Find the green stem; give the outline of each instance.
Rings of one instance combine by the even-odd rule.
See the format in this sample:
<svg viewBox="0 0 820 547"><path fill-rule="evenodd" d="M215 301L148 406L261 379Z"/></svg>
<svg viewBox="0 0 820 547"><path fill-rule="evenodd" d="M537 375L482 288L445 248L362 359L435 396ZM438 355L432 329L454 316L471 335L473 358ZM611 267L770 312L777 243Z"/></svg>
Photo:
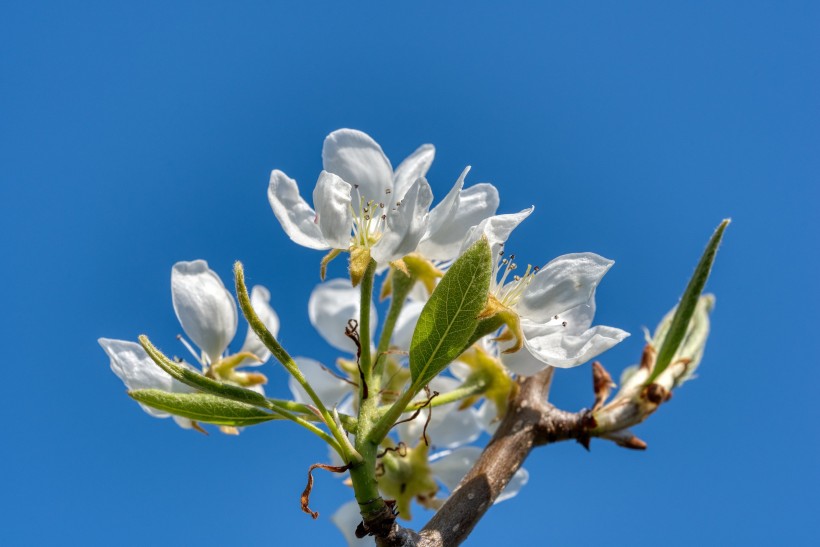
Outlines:
<svg viewBox="0 0 820 547"><path fill-rule="evenodd" d="M373 389L377 391L381 388L381 373L383 368L384 358L389 348L393 332L398 318L400 314L408 294L416 282L416 278L411 275L406 275L396 268L392 268L390 273L392 286L391 301L387 316L383 325L377 349L376 362L374 366L374 384Z"/></svg>
<svg viewBox="0 0 820 547"><path fill-rule="evenodd" d="M357 448L362 457L362 461L352 466L349 471L356 499L359 505L361 515L366 519L370 515L374 515L383 510L385 504L378 489L378 483L375 476L375 465L378 445L367 442L361 442L357 442Z"/></svg>
<svg viewBox="0 0 820 547"><path fill-rule="evenodd" d="M412 389L407 389L396 402L387 409L368 431L367 440L377 445L385 438L399 417L404 413L414 397L415 393Z"/></svg>
<svg viewBox="0 0 820 547"><path fill-rule="evenodd" d="M370 309L371 305L376 262L371 259L361 281L360 315L359 322L359 337L361 346L360 365L366 382L370 383L372 372L371 347L370 321Z"/></svg>
<svg viewBox="0 0 820 547"><path fill-rule="evenodd" d="M468 383L463 384L454 390L446 393L440 394L431 400L429 404L425 404L426 400L409 404L402 413L412 412L424 407L437 407L453 403L481 393L485 392L488 386L486 382L482 381ZM382 407L380 411L385 414L390 407Z"/></svg>
<svg viewBox="0 0 820 547"><path fill-rule="evenodd" d="M346 462L350 462L358 459L358 455L349 450L350 444L345 434L336 424L333 418L321 400L307 381L296 363L270 332L253 309L244 279L244 271L241 262L236 261L234 269L236 289L238 299L242 312L252 329L273 355L303 388L313 402L336 441L335 447Z"/></svg>

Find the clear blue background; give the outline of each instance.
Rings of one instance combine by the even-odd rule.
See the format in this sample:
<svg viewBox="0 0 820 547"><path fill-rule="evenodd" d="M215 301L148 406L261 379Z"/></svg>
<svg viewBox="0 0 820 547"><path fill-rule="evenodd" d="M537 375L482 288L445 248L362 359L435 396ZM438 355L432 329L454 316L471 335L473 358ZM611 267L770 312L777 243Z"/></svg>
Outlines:
<svg viewBox="0 0 820 547"><path fill-rule="evenodd" d="M170 421L152 420L127 398L96 341L99 336L132 339L144 332L170 352L182 353L168 287L173 262L204 257L229 283L232 261L243 259L251 282L268 285L283 322L281 340L291 352L333 361L333 352L313 335L305 304L317 274L319 254L288 242L270 211L266 195L269 170L280 167L310 192L319 170L322 138L333 129L352 126L373 134L395 163L425 141L438 147L429 180L440 198L465 165L472 164L470 182L491 181L500 187L503 213L537 205L509 245L534 264L571 251L594 251L618 261L600 287L598 322L628 329L634 335L602 360L615 375L638 358L642 345L641 325L652 326L676 301L711 231L724 216L733 218L708 289L718 294L712 336L699 376L636 432L650 444L642 454L594 441L591 453L570 442L536 451L526 463L532 477L522 496L491 509L468 544L633 545L817 544L818 492L818 219L820 160L820 10L815 2L661 3L430 3L114 2L30 2L4 2L0 12L0 211L3 360L0 543L110 545L337 545L342 540L328 518L349 493L335 478L319 474L312 504L323 514L315 523L297 508L308 465L327 458L320 443L284 423L249 429L237 438L181 431ZM589 366L557 373L553 401L569 410L591 404ZM270 393L286 395L284 371L269 365Z"/></svg>

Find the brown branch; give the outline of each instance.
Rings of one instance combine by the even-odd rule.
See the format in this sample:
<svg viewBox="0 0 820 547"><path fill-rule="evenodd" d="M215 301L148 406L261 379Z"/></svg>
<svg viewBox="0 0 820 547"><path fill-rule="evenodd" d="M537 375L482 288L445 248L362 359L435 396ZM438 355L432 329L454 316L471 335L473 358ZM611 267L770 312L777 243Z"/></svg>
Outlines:
<svg viewBox="0 0 820 547"><path fill-rule="evenodd" d="M552 378L553 369L548 369L523 380L518 394L510 406L497 431L473 467L435 515L418 534L395 524L387 537L377 538L377 544L381 547L449 547L461 544L497 498L534 447L567 439L579 439L587 435L589 414L585 412L571 413L559 410L546 401Z"/></svg>

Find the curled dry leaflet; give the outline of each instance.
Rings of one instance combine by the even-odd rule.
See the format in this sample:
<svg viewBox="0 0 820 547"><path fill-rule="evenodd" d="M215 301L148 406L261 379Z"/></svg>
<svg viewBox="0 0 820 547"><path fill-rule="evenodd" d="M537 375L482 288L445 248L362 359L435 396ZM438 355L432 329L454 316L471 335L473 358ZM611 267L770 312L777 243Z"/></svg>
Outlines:
<svg viewBox="0 0 820 547"><path fill-rule="evenodd" d="M648 446L631 431L661 406L692 376L702 360L715 298L703 291L728 219L719 224L678 304L661 321L634 365L623 370L618 386L601 363L594 360L630 335L617 327L594 324L596 288L614 261L592 253L569 254L528 267L505 246L514 229L533 213L533 208L499 215L499 193L491 183L467 184L468 166L437 204L426 176L434 157L434 146L422 145L394 169L378 144L363 132L343 128L328 135L322 149L323 166L313 191L311 206L302 196L296 181L277 169L271 175L267 194L273 213L292 242L324 253L317 264L321 280L308 299L308 317L321 338L340 353L336 363L321 363L307 356L293 356L277 341L281 321L270 303L278 297L259 285L248 291L241 262L235 264L235 297L203 259L174 264L171 275L172 303L185 335L177 337L188 358L169 358L143 335L135 342L103 338L98 341L110 358L110 366L145 412L157 418L171 417L180 427L202 431L210 423L228 435L265 422L290 421L328 443L329 460L310 465L300 505L314 519L320 515L309 503L315 472L345 473L351 496L331 517L350 545L439 546L461 544L491 505L514 497L528 482L524 459L536 447L571 439L588 448L594 437L637 451ZM547 402L555 369L589 365L593 384L589 408L572 413ZM266 397L264 363L276 360L289 374L290 400ZM400 523L410 519L415 504L437 511L423 529L414 532ZM348 277L325 280L329 262L347 253ZM241 312L248 327L243 343L231 349ZM386 316L379 318L373 298L385 301Z"/></svg>

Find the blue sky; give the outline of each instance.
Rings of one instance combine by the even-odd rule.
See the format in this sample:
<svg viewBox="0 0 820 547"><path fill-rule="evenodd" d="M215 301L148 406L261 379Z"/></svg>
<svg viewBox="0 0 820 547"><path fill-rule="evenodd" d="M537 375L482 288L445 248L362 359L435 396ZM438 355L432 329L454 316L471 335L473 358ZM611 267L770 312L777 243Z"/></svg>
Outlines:
<svg viewBox="0 0 820 547"><path fill-rule="evenodd" d="M237 438L192 433L146 415L128 399L96 341L99 336L132 339L144 332L170 353L179 330L171 304L169 278L173 262L203 258L228 281L233 260L244 261L250 282L269 286L282 321L281 340L292 353L333 361L334 354L311 330L305 308L321 255L293 244L283 235L265 199L269 171L280 167L309 192L321 166L321 139L336 127L354 127L371 133L395 163L426 141L437 145L437 156L429 177L437 198L447 191L465 165L472 165L470 182L492 181L501 191L501 212L537 207L509 244L521 258L539 264L565 252L594 251L617 261L599 289L597 322L627 329L633 336L601 359L615 375L639 357L642 325L652 326L678 298L711 231L724 216L733 218L708 288L717 295L712 336L698 378L635 432L650 445L642 454L593 441L591 453L568 443L537 450L527 462L531 482L519 497L491 509L468 544L634 545L816 544L820 446L818 435L817 245L820 161L820 8L813 2L671 3L406 3L294 3L204 2L5 2L0 10L0 219L6 388L0 402L4 415L0 544L169 545L336 545L342 540L328 518L349 493L335 478L319 475L313 499L322 517L314 522L297 508L308 465L327 458L320 443L284 423L251 428ZM569 410L592 403L589 365L557 373L552 401ZM270 365L269 393L286 395L285 372Z"/></svg>

